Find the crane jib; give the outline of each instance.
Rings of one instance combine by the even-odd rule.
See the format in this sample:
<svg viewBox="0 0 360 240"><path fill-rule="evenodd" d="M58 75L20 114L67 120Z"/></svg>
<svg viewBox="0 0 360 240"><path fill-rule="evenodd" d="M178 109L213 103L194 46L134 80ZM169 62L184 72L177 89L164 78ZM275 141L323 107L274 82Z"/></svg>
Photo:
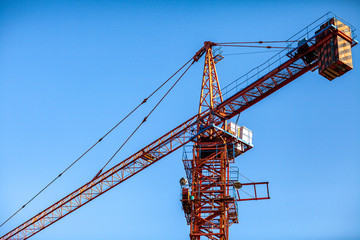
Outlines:
<svg viewBox="0 0 360 240"><path fill-rule="evenodd" d="M302 61L302 57L316 49L331 38L330 34L323 39L310 47L306 52L291 58L286 62L271 71L256 81L222 102L214 110L220 113L218 114L226 119L230 119L253 105L302 75L308 71L313 69L318 66L318 61L308 64ZM221 112L224 108L226 112Z"/></svg>
<svg viewBox="0 0 360 240"><path fill-rule="evenodd" d="M1 240L10 239L26 239L39 232L84 205L131 177L193 140L198 135L198 122L208 117L211 113L208 109L200 115L196 115L191 118L145 147L92 180L38 214L28 220L0 238ZM221 119L230 119L281 88L310 70L314 69L319 65L319 61L315 60L310 63L304 62L304 56L317 49L321 46L336 34L342 34L334 32L328 34L322 39L315 42L305 51L299 54L290 55L288 60L251 84L220 103L213 109L213 113ZM202 56L203 52L202 50L197 54Z"/></svg>

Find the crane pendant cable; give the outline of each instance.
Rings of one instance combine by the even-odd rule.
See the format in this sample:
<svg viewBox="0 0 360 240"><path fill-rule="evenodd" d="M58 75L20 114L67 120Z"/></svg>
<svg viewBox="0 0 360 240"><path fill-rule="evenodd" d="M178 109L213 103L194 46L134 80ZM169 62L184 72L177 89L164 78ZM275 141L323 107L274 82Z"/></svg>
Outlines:
<svg viewBox="0 0 360 240"><path fill-rule="evenodd" d="M177 74L187 65L191 62L191 63L181 75L177 80L165 94L152 109L144 119L117 150L111 157L94 177L93 179L97 178L101 174L104 169L130 139L141 126L141 125L145 123L147 119L179 81L193 64L199 60L192 57L181 67L172 75L156 89L146 98L140 103L104 135L73 162L64 170L34 196L6 220L0 225L1 227L38 196L46 189L51 185L67 171L76 163L81 159L99 143L106 137L122 123L150 98L168 82ZM278 48L282 49L287 47L262 46L244 45L242 44L252 44L275 43L284 43L290 41L258 41L256 42L234 42L216 43L215 46L232 47L246 47L268 48L266 49L274 48Z"/></svg>
<svg viewBox="0 0 360 240"><path fill-rule="evenodd" d="M175 86L183 76L194 63L193 58L191 58L181 67L172 75L157 88L131 111L112 128L107 132L96 142L81 155L73 162L43 188L28 201L20 208L13 214L3 222L0 226L1 227L6 223L31 202L37 197L46 189L51 185L67 171L76 163L81 159L99 143L106 137L122 123L131 115L142 105L167 83L187 65L192 61L192 62L181 75L177 80L165 94L152 109L144 119L132 133L118 149L95 176L93 179L100 175L103 170L117 154L128 141L153 112L168 94Z"/></svg>

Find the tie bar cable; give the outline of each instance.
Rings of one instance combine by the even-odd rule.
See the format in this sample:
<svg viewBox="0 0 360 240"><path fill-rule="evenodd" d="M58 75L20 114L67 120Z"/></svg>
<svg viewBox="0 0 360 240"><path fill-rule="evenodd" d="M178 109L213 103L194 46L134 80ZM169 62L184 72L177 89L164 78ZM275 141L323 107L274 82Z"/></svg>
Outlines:
<svg viewBox="0 0 360 240"><path fill-rule="evenodd" d="M0 225L0 228L24 208L37 197L46 189L51 185L66 172L76 163L81 159L91 150L107 136L114 130L124 121L131 115L142 105L147 102L148 99L150 98L168 82L187 65L194 59L192 58L191 58L181 67L172 75L156 89L146 98L139 104L129 113L122 119L112 128L96 142L81 155L64 170L44 187L28 201L20 208L8 218ZM112 159L117 153L105 164L105 165L95 177L99 175L103 169ZM123 145L125 144L141 125L144 121L143 121L133 133L126 141ZM160 101L150 113L149 115L151 114L163 99L164 97L160 100ZM185 72L193 65L194 61L193 61L189 67L187 68ZM175 82L177 83L184 74L184 72L179 79ZM117 152L123 147L121 145L121 147ZM170 90L175 86L173 85ZM165 97L168 94L166 93Z"/></svg>

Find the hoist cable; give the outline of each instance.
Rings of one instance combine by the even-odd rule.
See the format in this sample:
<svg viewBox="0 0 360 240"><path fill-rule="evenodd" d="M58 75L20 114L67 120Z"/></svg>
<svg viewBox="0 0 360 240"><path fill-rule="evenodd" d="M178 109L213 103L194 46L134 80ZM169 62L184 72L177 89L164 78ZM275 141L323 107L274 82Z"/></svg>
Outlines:
<svg viewBox="0 0 360 240"><path fill-rule="evenodd" d="M142 105L159 90L168 82L187 65L194 59L192 58L189 60L172 75L156 89L146 98L139 104L129 113L122 119L112 128L96 142L79 157L73 162L64 170L56 177L27 202L13 214L0 225L0 227L1 227L12 218L20 211L24 208L39 195L52 184L59 178L67 171L77 162L82 158L100 142L114 130L125 120L131 115ZM192 62L185 72L190 68L194 62ZM177 83L184 74L184 72L179 79L175 82ZM164 97L160 100L160 102L162 101ZM108 161L109 162L110 162L113 157ZM175 86L173 85L170 90ZM123 145L128 141L127 139L126 141ZM158 103L155 108L157 107L159 103ZM154 109L153 109L150 114L151 114ZM138 126L140 127L142 123ZM132 134L129 138L133 135L134 134ZM134 133L135 133L137 129L136 129ZM104 167L108 164L108 163L107 163Z"/></svg>
<svg viewBox="0 0 360 240"><path fill-rule="evenodd" d="M104 169L110 162L118 153L123 147L143 124L147 121L148 118L154 111L169 93L176 85L184 75L194 63L196 61L193 61L188 67L181 75L177 80L165 94L159 101L152 109L139 125L136 128L124 142L116 151L111 157L100 170L95 176L93 179L94 179L100 175Z"/></svg>

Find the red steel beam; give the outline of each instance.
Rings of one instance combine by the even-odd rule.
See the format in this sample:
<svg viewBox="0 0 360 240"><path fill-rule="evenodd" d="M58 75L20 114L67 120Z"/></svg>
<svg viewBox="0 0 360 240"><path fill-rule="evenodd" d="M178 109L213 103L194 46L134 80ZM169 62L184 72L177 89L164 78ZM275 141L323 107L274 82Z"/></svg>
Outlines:
<svg viewBox="0 0 360 240"><path fill-rule="evenodd" d="M223 118L230 119L273 93L299 77L310 70L318 66L318 60L309 65L304 63L301 58L307 54L317 49L321 46L333 36L333 34L329 34L320 41L318 41L307 49L307 51L294 57L289 58L289 60L277 67L237 93L219 104L214 110L215 112L219 112L225 108L225 113L221 114L218 114L218 116L222 115Z"/></svg>
<svg viewBox="0 0 360 240"><path fill-rule="evenodd" d="M0 238L1 240L10 239L26 239L32 236L84 205L131 177L135 175L146 168L187 143L191 140L194 135L191 129L196 127L197 119L197 115L169 132L134 154L73 192L30 219Z"/></svg>
<svg viewBox="0 0 360 240"><path fill-rule="evenodd" d="M0 238L0 240L15 239L26 239L41 231L72 212L96 198L119 184L129 178L181 147L193 139L194 135L193 130L196 129L198 115L196 115L185 122L118 164L104 173L100 175L43 211L28 220ZM300 58L308 52L314 50L331 37L329 34L323 41L317 43L310 47L307 52L301 55L291 58L286 62L252 84L221 103L214 109L216 115L224 119L229 119L243 111L281 88L318 65L318 61L308 66L301 63ZM283 70L288 71L290 67L299 71L292 70L292 74L288 76L279 78L277 74ZM205 111L198 120L206 119L209 115L209 111ZM150 160L143 155L149 154L154 158ZM239 100L241 98L247 101ZM272 85L268 85L271 81Z"/></svg>

